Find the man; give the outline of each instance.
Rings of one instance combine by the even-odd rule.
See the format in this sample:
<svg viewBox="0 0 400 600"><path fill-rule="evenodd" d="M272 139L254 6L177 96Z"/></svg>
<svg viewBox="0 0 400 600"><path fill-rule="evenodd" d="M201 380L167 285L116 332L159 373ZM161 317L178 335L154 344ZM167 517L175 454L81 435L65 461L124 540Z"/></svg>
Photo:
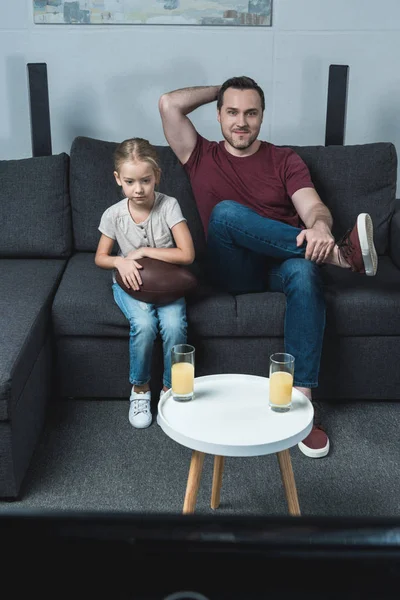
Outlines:
<svg viewBox="0 0 400 600"><path fill-rule="evenodd" d="M258 139L265 107L264 93L253 79L243 76L229 79L221 86L192 87L173 91L160 96L159 107L166 139L189 176L207 238L210 274L216 284L235 294L268 290L284 292L286 296L285 333L285 351L296 356L294 386L312 400L311 389L317 386L325 323L325 303L320 270L322 264L331 264L369 275L376 275L377 257L373 242L373 226L369 214L360 214L353 228L336 244L331 232L332 216L314 188L308 168L299 156L289 148L281 148ZM199 107L217 100L217 116L224 140L220 142L211 142L199 135L187 115ZM325 457L329 451L329 438L315 416L312 432L298 446L304 454L313 458Z"/></svg>

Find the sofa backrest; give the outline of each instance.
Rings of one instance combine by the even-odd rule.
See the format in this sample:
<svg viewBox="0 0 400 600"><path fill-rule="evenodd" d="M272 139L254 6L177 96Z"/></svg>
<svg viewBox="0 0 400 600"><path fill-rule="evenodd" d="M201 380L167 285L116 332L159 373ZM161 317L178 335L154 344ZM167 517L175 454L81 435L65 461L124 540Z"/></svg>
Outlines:
<svg viewBox="0 0 400 600"><path fill-rule="evenodd" d="M370 212L374 224L375 244L379 254L387 253L388 246L389 223L394 210L397 174L397 156L395 146L391 143L380 143L346 146L291 146L303 159L309 168L314 183L321 198L331 211L334 219L333 232L337 241L354 223L359 212ZM102 214L107 207L121 199L121 194L113 175L113 151L118 143L77 136L72 145L70 160L70 183L74 244L77 251L95 251L99 238L98 226ZM169 146L156 146L160 159L162 171L160 190L178 199L194 239L197 259L203 255L205 247L204 232L187 175Z"/></svg>
<svg viewBox="0 0 400 600"><path fill-rule="evenodd" d="M298 153L308 166L314 185L322 200L329 208L333 217L333 233L337 241L353 224L358 214L365 211L371 215L374 225L374 241L378 254L385 254L388 249L389 223L394 211L396 194L397 170L397 155L395 146L391 143L379 142L370 144L341 146L289 146Z"/></svg>
<svg viewBox="0 0 400 600"><path fill-rule="evenodd" d="M69 158L66 153L57 155L14 160L0 160L0 257L19 258L28 257L66 258L71 255L72 241L71 208L69 194Z"/></svg>
<svg viewBox="0 0 400 600"><path fill-rule="evenodd" d="M77 137L73 142L70 154L71 163L70 170L70 178L74 247L78 251L96 251L100 235L98 228L102 214L109 206L121 200L121 191L114 178L113 153L118 143L105 141L84 137ZM155 146L159 156L162 173L159 189L164 193L177 198L192 235L196 251L196 258L201 258L205 249L205 236L187 175L169 146Z"/></svg>

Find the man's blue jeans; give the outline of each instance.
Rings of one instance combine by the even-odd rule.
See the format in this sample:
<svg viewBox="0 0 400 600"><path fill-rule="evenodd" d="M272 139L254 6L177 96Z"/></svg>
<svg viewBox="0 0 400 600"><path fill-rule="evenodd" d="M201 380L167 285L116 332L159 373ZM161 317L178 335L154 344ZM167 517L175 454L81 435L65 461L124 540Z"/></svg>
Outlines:
<svg viewBox="0 0 400 600"><path fill-rule="evenodd" d="M314 262L305 259L305 245L297 248L296 239L301 230L287 224L260 216L255 211L236 202L225 200L217 204L213 210L209 223L207 243L210 275L213 282L219 287L234 294L269 291L282 292L286 295L286 310L284 328L285 351L295 356L295 370L294 385L301 387L317 387L325 324L325 302L320 267Z"/></svg>
<svg viewBox="0 0 400 600"><path fill-rule="evenodd" d="M187 339L186 299L182 298L166 305L156 305L138 301L124 291L118 284L114 283L112 287L115 301L129 322L130 326L129 352L130 358L130 383L134 385L142 385L150 382L153 345L159 331L163 344L164 371L163 376L163 385L169 388L171 387L171 350L174 345L186 343Z"/></svg>

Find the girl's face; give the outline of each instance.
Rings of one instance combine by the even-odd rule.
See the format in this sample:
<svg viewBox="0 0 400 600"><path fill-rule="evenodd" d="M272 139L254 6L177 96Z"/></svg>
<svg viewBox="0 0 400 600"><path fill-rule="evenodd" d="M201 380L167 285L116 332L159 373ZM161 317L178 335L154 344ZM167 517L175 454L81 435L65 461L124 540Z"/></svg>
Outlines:
<svg viewBox="0 0 400 600"><path fill-rule="evenodd" d="M152 207L155 198L154 189L158 181L156 174L151 164L145 161L126 161L121 166L119 172L115 171L114 174L117 182L122 188L125 195L134 205L142 207Z"/></svg>

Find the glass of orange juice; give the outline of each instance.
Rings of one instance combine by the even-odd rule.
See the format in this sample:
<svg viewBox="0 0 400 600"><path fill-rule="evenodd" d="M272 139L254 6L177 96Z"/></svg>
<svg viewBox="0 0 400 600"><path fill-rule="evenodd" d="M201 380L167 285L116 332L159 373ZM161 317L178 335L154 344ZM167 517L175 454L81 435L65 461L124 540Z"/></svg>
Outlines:
<svg viewBox="0 0 400 600"><path fill-rule="evenodd" d="M294 372L294 367L295 359L291 354L285 353L275 353L270 356L269 400L269 405L272 410L276 412L286 412L290 410L292 402L292 395Z"/></svg>
<svg viewBox="0 0 400 600"><path fill-rule="evenodd" d="M172 347L171 354L171 379L172 395L175 401L185 402L192 400L194 396L194 381L195 359L195 348L188 344L179 344Z"/></svg>

